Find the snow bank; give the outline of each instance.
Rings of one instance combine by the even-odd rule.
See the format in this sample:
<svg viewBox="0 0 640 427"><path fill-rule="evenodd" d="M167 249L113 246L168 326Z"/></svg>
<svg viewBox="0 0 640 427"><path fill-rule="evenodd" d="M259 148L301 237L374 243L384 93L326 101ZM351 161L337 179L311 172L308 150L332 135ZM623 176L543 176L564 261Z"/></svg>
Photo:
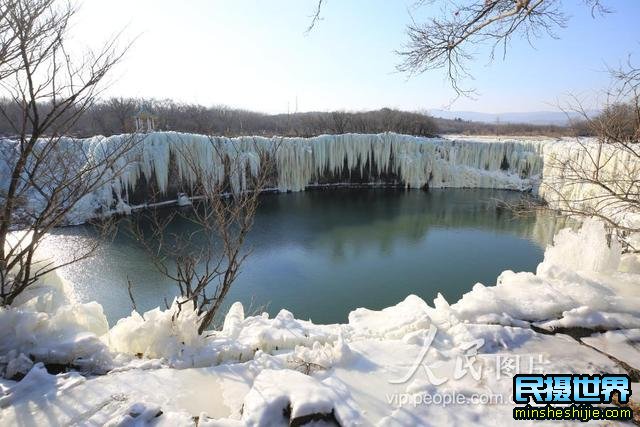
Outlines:
<svg viewBox="0 0 640 427"><path fill-rule="evenodd" d="M429 315L430 308L423 300L414 295L409 295L406 299L395 306L378 311L371 310L364 308L359 308L350 313L348 317L349 322L348 326L360 336L374 337L379 338L397 339L417 330L423 330L429 327L431 323L431 319Z"/></svg>
<svg viewBox="0 0 640 427"><path fill-rule="evenodd" d="M507 324L514 324L514 319L535 322L546 328L582 326L598 328L638 327L640 320L640 293L638 275L619 271L621 255L621 245L614 240L609 247L602 223L588 220L578 232L566 229L557 234L553 245L546 250L544 259L535 273L505 271L498 277L496 285L490 288L478 283L452 307L460 318L468 321Z"/></svg>
<svg viewBox="0 0 640 427"><path fill-rule="evenodd" d="M282 310L271 320L266 312L259 316L244 318L243 309L240 303L233 304L226 317L222 331L210 331L206 338L197 334L197 316L193 311L189 312L184 307L180 315L176 316L177 306L174 301L173 306L166 310L154 309L141 315L135 312L129 317L122 319L103 337L103 341L114 351L140 357L161 359L170 366L179 368L209 366L232 360L237 361L251 360L257 351L270 352L295 349L298 345L311 347L316 343L334 342L338 337L339 325L315 325L311 322L295 319L289 311Z"/></svg>
<svg viewBox="0 0 640 427"><path fill-rule="evenodd" d="M85 381L85 378L77 372L72 372L56 376L50 375L44 367L43 363L39 362L33 366L22 380L14 386L0 398L0 408L8 407L18 401L27 397L31 394L40 394L45 396L48 394L54 394L58 392L74 386Z"/></svg>
<svg viewBox="0 0 640 427"><path fill-rule="evenodd" d="M203 358L204 338L197 333L198 316L195 311L187 309L183 310L177 316L178 308L177 302L175 300L171 307L164 311L158 308L149 311L141 315L133 311L130 317L120 319L113 328L106 333L103 340L110 348L117 352L149 358L164 358L171 361L192 359L197 354ZM208 360L209 365L215 361L215 352L212 360Z"/></svg>
<svg viewBox="0 0 640 427"><path fill-rule="evenodd" d="M1 381L0 417L9 424L15 423L28 412L34 424L194 425L194 416L202 426L287 425L293 420L337 420L343 425L381 425L503 424L511 422L511 379L514 367L497 362L518 357L524 371L535 366L545 372L581 373L624 372L637 365L640 322L640 274L626 268L618 242L608 243L602 223L587 221L579 231L565 230L558 234L535 273L502 272L495 286L477 285L452 306L441 295L430 305L414 295L394 306L378 311L361 308L350 313L347 325L318 325L296 319L285 309L272 318L265 314L246 318L241 304L233 304L221 329L201 338L195 331L195 315L184 311L175 319L175 308L131 315L108 330L98 304L79 305L65 299L62 282L55 282L48 297L44 287L15 307L0 312L0 350L5 371L26 374L22 381ZM80 360L92 360L91 366L111 366L110 374L87 378L76 374L50 375L41 363L32 363L30 355L43 362L57 361L81 366ZM467 404L454 406L424 404L425 398L449 394L461 395ZM567 335L540 333L531 326L570 333L572 328L579 327L581 342ZM472 402L475 395L504 399L487 405ZM34 402L40 410L29 409Z"/></svg>
<svg viewBox="0 0 640 427"><path fill-rule="evenodd" d="M69 297L69 286L61 277L53 272L44 276L19 297L10 308L0 308L0 369L4 369L6 377L23 373L32 366L26 361L30 360L52 364L71 365L78 369L89 372L105 372L111 365L110 350L98 339L108 331L109 327L101 305L95 302L80 304Z"/></svg>

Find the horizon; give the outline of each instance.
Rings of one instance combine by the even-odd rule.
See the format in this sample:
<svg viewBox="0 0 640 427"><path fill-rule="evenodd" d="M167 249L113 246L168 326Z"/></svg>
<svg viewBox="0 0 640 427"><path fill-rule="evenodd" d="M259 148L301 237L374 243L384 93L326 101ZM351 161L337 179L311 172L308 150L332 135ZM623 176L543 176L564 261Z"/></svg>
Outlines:
<svg viewBox="0 0 640 427"><path fill-rule="evenodd" d="M636 58L638 43L622 44L619 40L634 40L630 35L636 26L632 18L640 13L640 4L631 0L616 2L613 13L593 18L588 8L576 0L564 6L571 17L567 28L558 30L559 41L547 36L534 40L534 50L523 40L512 40L505 60L500 58L487 65L487 46L480 47L471 71L475 79L463 82L479 91L475 98L463 97L452 103L455 94L439 69L411 77L394 70L400 58L393 52L406 42L405 27L410 21L409 13L422 17L434 12L434 7L412 8L413 2L325 2L320 20L310 33L305 34L317 3L313 0L298 2L282 0L267 5L253 0L233 2L197 0L188 7L177 7L173 2L144 0L131 4L115 0L109 3L93 1L82 2L71 32L77 46L95 47L123 28L125 40L135 40L104 96L168 99L207 106L221 105L269 114L339 110L362 111L390 108L410 111L443 110L496 114L559 111L569 94L577 95L592 110L600 105L598 95L610 83L606 68L619 66L621 58ZM95 22L110 22L100 27ZM553 78L548 78L549 70L553 70Z"/></svg>

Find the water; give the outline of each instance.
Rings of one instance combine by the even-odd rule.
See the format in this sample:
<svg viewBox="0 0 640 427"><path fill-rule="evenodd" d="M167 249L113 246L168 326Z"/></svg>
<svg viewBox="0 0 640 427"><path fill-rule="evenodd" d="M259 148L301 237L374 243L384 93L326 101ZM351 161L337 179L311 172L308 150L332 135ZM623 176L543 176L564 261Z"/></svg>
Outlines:
<svg viewBox="0 0 640 427"><path fill-rule="evenodd" d="M268 303L267 310L272 316L285 307L297 317L320 323L345 322L350 311L358 307L378 309L395 304L410 294L415 294L430 302L441 292L449 302L455 302L477 282L492 285L500 272L509 269L516 271L534 271L543 256L543 248L556 225L554 219L540 214L516 218L511 212L497 207L496 200L516 200L522 196L514 192L483 190L438 190L429 192L390 190L335 190L317 191L264 196L248 244L252 251L227 298L227 305L237 300L261 310ZM139 311L165 304L164 298L170 301L175 293L172 283L156 271L145 251L126 233L120 231L112 242L102 245L94 257L64 268L61 274L73 283L78 299L82 301L96 300L102 304L111 324L132 312L127 289L127 280L131 281ZM62 258L93 239L92 230L86 226L58 229L48 242L49 247ZM172 231L185 231L191 226L179 218L172 226Z"/></svg>

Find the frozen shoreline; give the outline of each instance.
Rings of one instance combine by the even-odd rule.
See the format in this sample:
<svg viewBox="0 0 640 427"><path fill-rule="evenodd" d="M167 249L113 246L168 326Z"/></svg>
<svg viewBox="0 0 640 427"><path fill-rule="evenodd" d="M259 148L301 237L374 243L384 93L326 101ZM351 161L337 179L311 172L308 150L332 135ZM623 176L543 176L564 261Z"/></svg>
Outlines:
<svg viewBox="0 0 640 427"><path fill-rule="evenodd" d="M635 255L621 255L619 245L608 246L601 223L587 222L579 232L562 231L535 273L503 272L492 287L478 284L459 301L450 305L440 296L430 305L415 296L379 312L360 308L350 313L348 324L320 325L296 319L284 309L272 320L264 315L245 318L241 304L232 305L222 330L202 339L195 333L194 318L184 314L173 324L170 311L153 310L142 315L135 313L110 328L98 303L74 304L65 283L55 276L23 298L16 308L0 311L0 352L5 369L28 374L21 382L2 381L1 413L3 421L40 425L82 423L119 425L194 425L193 417L198 417L199 425L282 425L284 409L288 407L292 418L321 414L334 417L343 425L430 425L459 424L502 425L511 423L511 374L508 369L502 373L500 361L518 360L522 367L561 373L638 372L640 356L640 263ZM85 373L49 375L41 364L32 365L27 353L46 363L72 364ZM577 327L592 329L592 335L578 340L562 334L539 333L534 330ZM444 405L443 400L461 395L467 404ZM458 360L469 362L464 370L455 375ZM486 405L474 404L474 399L494 402Z"/></svg>

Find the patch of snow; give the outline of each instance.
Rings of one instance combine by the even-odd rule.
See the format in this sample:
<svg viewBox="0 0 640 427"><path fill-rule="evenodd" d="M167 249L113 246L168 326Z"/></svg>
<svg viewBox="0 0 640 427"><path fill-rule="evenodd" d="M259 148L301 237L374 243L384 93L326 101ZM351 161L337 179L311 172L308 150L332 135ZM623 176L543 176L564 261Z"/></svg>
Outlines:
<svg viewBox="0 0 640 427"><path fill-rule="evenodd" d="M141 315L134 311L129 317L121 319L104 336L103 341L116 352L134 355L142 355L147 358L165 358L171 361L180 360L188 360L195 357L204 357L202 350L205 345L204 338L197 333L197 323L199 319L195 311L186 309L177 314L179 308L175 300L170 308L164 311L159 308L148 311ZM209 354L213 358L203 362L210 364L216 361L216 352Z"/></svg>
<svg viewBox="0 0 640 427"><path fill-rule="evenodd" d="M593 347L626 363L632 367L640 371L640 329L630 329L626 330L615 330L594 334L589 337L585 337L581 339L582 342Z"/></svg>
<svg viewBox="0 0 640 427"><path fill-rule="evenodd" d="M291 370L267 370L261 372L255 379L252 387L244 400L244 408L242 419L246 426L265 427L288 426L291 420L319 415L332 416L342 425L355 426L361 424L359 410L351 398L348 388L338 380L331 378L320 381L310 376Z"/></svg>
<svg viewBox="0 0 640 427"><path fill-rule="evenodd" d="M18 365L25 364L13 358L22 359L26 355L39 362L71 365L88 372L104 372L112 366L111 351L101 342L100 337L108 332L109 326L101 305L95 302L81 304L68 297L69 287L59 275L51 273L43 277L17 298L12 307L0 309L0 356L4 359L6 375Z"/></svg>

